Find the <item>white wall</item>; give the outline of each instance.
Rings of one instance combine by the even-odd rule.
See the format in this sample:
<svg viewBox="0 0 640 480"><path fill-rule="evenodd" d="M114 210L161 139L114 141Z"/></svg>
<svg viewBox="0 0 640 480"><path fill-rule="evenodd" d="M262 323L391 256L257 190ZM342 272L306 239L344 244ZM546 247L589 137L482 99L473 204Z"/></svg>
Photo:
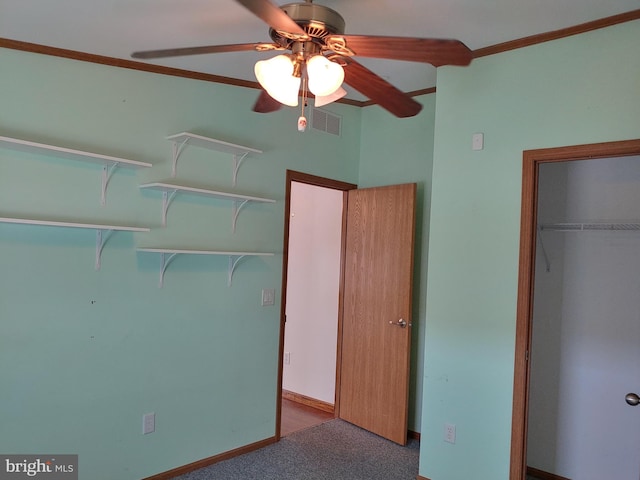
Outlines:
<svg viewBox="0 0 640 480"><path fill-rule="evenodd" d="M337 329L343 195L341 191L294 182L291 189L291 211L289 241L289 252L285 338L285 352L289 352L290 364L285 363L283 373L283 389L332 404L335 400L335 388Z"/></svg>
<svg viewBox="0 0 640 480"><path fill-rule="evenodd" d="M537 358L555 348L559 337L559 363L544 374L559 379L557 397L553 390L532 390L531 405L541 402L554 405L557 416L557 430L547 432L539 431L537 437L530 436L529 465L573 479L592 480L607 478L614 480L638 479L640 475L640 412L624 403L624 394L640 389L640 250L640 232L594 232L548 233L547 237L564 235L564 253L561 322L554 334L557 338L544 338L537 309L534 318L534 354L532 368L539 376ZM640 222L640 157L628 157L620 159L594 160L571 163L568 169L566 196L566 221ZM543 301L536 298L536 308Z"/></svg>

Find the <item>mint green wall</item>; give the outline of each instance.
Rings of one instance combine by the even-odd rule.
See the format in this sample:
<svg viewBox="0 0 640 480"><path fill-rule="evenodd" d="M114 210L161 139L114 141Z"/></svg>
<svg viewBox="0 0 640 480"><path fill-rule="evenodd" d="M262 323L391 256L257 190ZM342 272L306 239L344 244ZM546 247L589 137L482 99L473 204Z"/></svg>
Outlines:
<svg viewBox="0 0 640 480"><path fill-rule="evenodd" d="M567 38L475 60L468 68L440 68L438 76L429 255L420 474L433 480L459 480L471 478L502 480L508 479L519 236L522 150L640 138L640 56L636 55L640 39L640 21L636 21ZM457 425L456 445L442 442L445 422ZM477 132L485 133L485 149L477 152L471 151L471 136Z"/></svg>
<svg viewBox="0 0 640 480"><path fill-rule="evenodd" d="M421 426L423 361L424 351L424 324L426 300L426 287L429 220L429 208L431 189L431 172L433 160L433 141L436 95L432 94L416 98L423 106L421 113L415 117L400 119L394 117L380 107L375 106L363 108L359 180L361 188L401 183L417 182L417 194L416 228L412 324L412 349L409 421L409 429L420 433Z"/></svg>
<svg viewBox="0 0 640 480"><path fill-rule="evenodd" d="M152 233L115 233L104 247L101 270L94 270L95 231L0 224L0 416L0 451L7 453L79 453L81 479L102 480L141 478L274 436L279 307L260 307L261 288L280 289L285 170L289 168L350 182L358 182L361 109L334 104L328 109L343 116L342 138L311 131L301 135L296 131L297 109L285 109L269 116L250 112L257 91L1 49L2 78L0 92L0 134L152 162L154 167L146 171L116 170L110 181L105 208L99 205L101 166L0 149L0 216L34 216L100 223L152 226ZM170 178L171 144L163 137L183 130L261 149L266 153L247 158L239 172L238 192L276 198L276 205L249 205L241 211L235 235L231 233L231 202L179 195L169 208L168 227L161 228L161 194L138 190L139 183ZM231 157L197 148L186 148L178 165L178 178L196 186L231 189ZM232 287L226 287L227 257L177 256L168 268L163 289L158 288L160 255L135 252L136 246L164 246L188 248L273 251L275 257L243 259L237 268ZM156 433L141 435L142 414L156 412Z"/></svg>

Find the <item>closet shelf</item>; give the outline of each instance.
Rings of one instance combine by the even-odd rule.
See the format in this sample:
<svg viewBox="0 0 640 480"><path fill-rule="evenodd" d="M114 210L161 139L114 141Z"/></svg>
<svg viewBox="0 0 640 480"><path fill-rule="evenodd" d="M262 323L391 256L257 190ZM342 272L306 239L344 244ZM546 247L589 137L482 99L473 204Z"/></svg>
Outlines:
<svg viewBox="0 0 640 480"><path fill-rule="evenodd" d="M68 228L91 229L96 230L96 253L95 268L99 271L101 264L101 255L104 247L108 239L114 231L141 232L149 232L151 228L117 225L112 225L58 221L28 218L0 217L0 223L6 223L30 225Z"/></svg>
<svg viewBox="0 0 640 480"><path fill-rule="evenodd" d="M182 193L207 196L213 198L229 200L233 201L232 222L232 231L235 232L237 220L240 211L248 202L275 203L275 200L271 199L212 190L193 187L163 182L156 182L139 185L141 189L161 190L163 196L162 215L162 225L166 227L167 221L167 211L172 201L177 193Z"/></svg>
<svg viewBox="0 0 640 480"><path fill-rule="evenodd" d="M177 171L177 162L183 150L189 145L230 154L233 156L233 186L237 185L237 176L240 166L249 153L259 154L264 153L260 150L235 144L187 132L183 132L165 137L168 140L172 141L173 146L172 167L172 177L176 177Z"/></svg>
<svg viewBox="0 0 640 480"><path fill-rule="evenodd" d="M161 253L161 261L159 287L162 288L166 270L169 264L176 256L181 254L196 255L205 255L228 256L229 261L227 281L227 285L231 287L233 274L238 263L242 258L250 256L273 256L273 253L263 252L249 252L227 251L205 250L173 249L175 248L138 248L138 252L157 253Z"/></svg>
<svg viewBox="0 0 640 480"><path fill-rule="evenodd" d="M640 223L627 223L625 222L611 223L587 222L589 223L560 223L538 224L537 233L545 263L547 272L551 271L551 264L547 253L545 247L542 235L542 231L570 232L593 231L640 231Z"/></svg>
<svg viewBox="0 0 640 480"><path fill-rule="evenodd" d="M540 224L538 227L539 231L566 231L564 232L573 231L629 231L640 230L640 223L557 223L553 224Z"/></svg>
<svg viewBox="0 0 640 480"><path fill-rule="evenodd" d="M106 192L109 181L113 173L117 167L140 168L147 168L152 167L151 163L133 160L101 154L72 149L48 144L44 144L15 138L0 136L0 146L30 153L42 154L46 154L65 159L102 164L101 206L106 204Z"/></svg>

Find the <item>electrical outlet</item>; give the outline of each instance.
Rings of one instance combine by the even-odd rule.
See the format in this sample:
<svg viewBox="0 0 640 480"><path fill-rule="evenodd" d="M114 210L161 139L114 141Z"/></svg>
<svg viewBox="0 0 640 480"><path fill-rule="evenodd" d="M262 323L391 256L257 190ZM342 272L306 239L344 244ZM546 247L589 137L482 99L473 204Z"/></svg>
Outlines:
<svg viewBox="0 0 640 480"><path fill-rule="evenodd" d="M456 436L456 426L452 424L445 424L444 427L444 441L453 444L455 444Z"/></svg>
<svg viewBox="0 0 640 480"><path fill-rule="evenodd" d="M142 433L145 434L149 434L154 432L155 430L155 413L148 413L143 415L143 424Z"/></svg>

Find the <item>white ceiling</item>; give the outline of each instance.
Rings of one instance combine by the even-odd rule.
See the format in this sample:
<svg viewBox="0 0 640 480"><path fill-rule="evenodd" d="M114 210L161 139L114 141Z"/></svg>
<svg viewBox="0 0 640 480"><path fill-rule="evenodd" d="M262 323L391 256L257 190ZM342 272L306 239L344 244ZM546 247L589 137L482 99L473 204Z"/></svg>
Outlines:
<svg viewBox="0 0 640 480"><path fill-rule="evenodd" d="M131 51L234 43L270 42L267 25L234 0L0 0L0 37L129 60ZM640 8L640 0L320 0L315 2L336 9L346 20L346 34L409 36L459 39L473 50L532 35L569 27ZM256 60L267 58L274 53L242 52L148 60L149 63L234 78L255 81L252 68ZM358 58L358 61L404 91L413 91L435 86L435 69L429 65L395 61ZM349 91L349 98L364 100L357 92ZM292 2L275 0L278 5Z"/></svg>

